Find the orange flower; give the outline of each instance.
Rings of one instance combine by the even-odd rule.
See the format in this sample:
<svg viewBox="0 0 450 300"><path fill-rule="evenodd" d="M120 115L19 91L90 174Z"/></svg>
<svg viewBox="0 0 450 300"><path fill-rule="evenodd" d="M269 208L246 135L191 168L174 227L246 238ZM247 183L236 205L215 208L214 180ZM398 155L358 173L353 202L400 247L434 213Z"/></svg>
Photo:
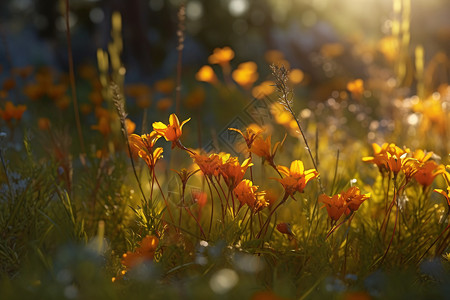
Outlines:
<svg viewBox="0 0 450 300"><path fill-rule="evenodd" d="M229 157L229 155L223 155L222 158L222 163L220 166L220 171L221 175L223 175L226 182L229 187L234 187L240 182L241 182L248 167L252 166L251 159L247 158L241 165L237 157Z"/></svg>
<svg viewBox="0 0 450 300"><path fill-rule="evenodd" d="M290 169L284 166L278 166L277 168L281 173L285 175L285 177L281 179L275 178L275 180L279 181L283 186L287 194L292 196L296 192L303 193L303 191L309 181L319 176L319 173L314 169L310 169L305 171L304 168L303 162L299 160L296 160L291 163Z"/></svg>
<svg viewBox="0 0 450 300"><path fill-rule="evenodd" d="M125 120L126 130L127 128L127 134L130 135L135 131L136 125L134 122L127 118Z"/></svg>
<svg viewBox="0 0 450 300"><path fill-rule="evenodd" d="M252 181L248 180L249 179L244 179L234 188L234 192L239 201L241 205L242 206L246 204L251 207L253 207L253 206L256 201L256 194L255 194L258 188L258 186L253 185Z"/></svg>
<svg viewBox="0 0 450 300"><path fill-rule="evenodd" d="M169 124L167 125L161 122L154 122L153 124L153 128L159 135L164 137L167 141L171 141L172 143L172 148L174 148L179 142L179 140L182 134L182 129L183 125L187 123L190 119L190 118L184 121L180 124L178 117L174 114L171 114L169 118Z"/></svg>
<svg viewBox="0 0 450 300"><path fill-rule="evenodd" d="M257 137L253 142L249 151L265 159L271 166L275 166L274 161L273 161L277 151L282 144L283 144L286 137L286 134L284 138L281 142L277 142L274 146L272 150L271 147L271 136L269 135L265 140L260 136Z"/></svg>
<svg viewBox="0 0 450 300"><path fill-rule="evenodd" d="M409 179L417 170L418 164L418 160L411 158L406 157L410 151L409 149L402 149L392 143L391 144L385 143L381 146L375 144L372 144L374 152L374 157L364 157L361 159L365 162L373 163L377 165L379 169L382 174L386 171L393 172L395 177L402 169L406 175Z"/></svg>
<svg viewBox="0 0 450 300"><path fill-rule="evenodd" d="M153 260L156 251L159 243L159 239L155 236L147 236L140 242L140 246L133 252L128 251L126 254L123 254L121 262L127 269L133 268L135 266L143 262Z"/></svg>
<svg viewBox="0 0 450 300"><path fill-rule="evenodd" d="M4 110L0 109L0 118L1 118L7 122L9 122L13 119L20 121L20 118L21 120L23 114L27 108L25 105L20 105L14 106L14 105L11 101L7 101L5 105L5 106Z"/></svg>
<svg viewBox="0 0 450 300"><path fill-rule="evenodd" d="M260 84L256 86L252 89L252 96L257 99L263 99L267 96L272 94L275 90L275 83L272 81L265 81Z"/></svg>
<svg viewBox="0 0 450 300"><path fill-rule="evenodd" d="M347 83L347 90L351 93L354 98L359 99L360 99L364 92L364 83L362 79L357 79Z"/></svg>
<svg viewBox="0 0 450 300"><path fill-rule="evenodd" d="M173 79L167 78L169 79L160 80L155 83L155 90L159 92L167 95L173 92L173 91L175 87L175 83Z"/></svg>
<svg viewBox="0 0 450 300"><path fill-rule="evenodd" d="M173 102L170 98L161 98L156 104L157 109L161 111L165 112L172 106Z"/></svg>
<svg viewBox="0 0 450 300"><path fill-rule="evenodd" d="M346 209L345 204L341 195L339 194L334 195L330 197L325 194L321 194L318 201L324 203L327 210L327 212L330 218L334 221L338 221Z"/></svg>
<svg viewBox="0 0 450 300"><path fill-rule="evenodd" d="M256 192L259 187L253 185L252 181L244 179L234 188L234 192L236 196L240 202L240 207L246 204L252 209L253 213L257 212L268 206L269 204L265 197L266 193L265 191Z"/></svg>
<svg viewBox="0 0 450 300"><path fill-rule="evenodd" d="M437 175L442 174L445 172L445 167L442 165L438 165L436 162L432 161L428 161L423 164L423 165L419 167L417 172L415 173L414 177L418 183L424 187L427 187L431 185Z"/></svg>
<svg viewBox="0 0 450 300"><path fill-rule="evenodd" d="M125 87L125 93L129 96L134 98L138 98L143 96L147 96L151 94L151 91L149 87L145 84L141 84L137 83L138 84L130 84Z"/></svg>
<svg viewBox="0 0 450 300"><path fill-rule="evenodd" d="M99 118L98 123L99 124L93 125L92 124L91 129L96 130L97 130L104 136L106 136L110 134L111 132L110 119L107 117L102 116L102 117Z"/></svg>
<svg viewBox="0 0 450 300"><path fill-rule="evenodd" d="M208 57L208 60L210 64L218 64L222 66L228 65L230 61L234 58L235 55L233 50L229 47L225 47L223 48L216 48L213 50L213 54Z"/></svg>
<svg viewBox="0 0 450 300"><path fill-rule="evenodd" d="M370 198L370 193L365 194L361 194L360 189L357 187L350 187L347 191L343 192L341 192L342 197L344 200L346 204L347 208L345 212L346 215L348 215L352 212L356 211L364 201Z"/></svg>
<svg viewBox="0 0 450 300"><path fill-rule="evenodd" d="M228 128L228 130L234 131L239 133L244 139L248 148L250 149L252 144L258 135L262 132L263 132L263 129L256 124L251 124L246 128L246 132L244 134L241 130L233 128Z"/></svg>
<svg viewBox="0 0 450 300"><path fill-rule="evenodd" d="M40 99L45 93L45 91L41 85L37 84L29 84L25 86L23 91L26 96L30 99L34 101Z"/></svg>
<svg viewBox="0 0 450 300"><path fill-rule="evenodd" d="M239 64L238 68L232 72L232 77L236 83L237 83L245 89L249 89L258 78L257 67L256 63L255 63L251 61Z"/></svg>
<svg viewBox="0 0 450 300"><path fill-rule="evenodd" d="M219 169L221 162L221 161L220 157L216 154L212 154L208 156L194 153L190 155L193 159L205 176L209 177L214 176L218 176L219 174Z"/></svg>
<svg viewBox="0 0 450 300"><path fill-rule="evenodd" d="M217 83L218 81L217 77L214 71L209 65L204 65L206 66L201 67L195 76L196 80L213 84Z"/></svg>
<svg viewBox="0 0 450 300"><path fill-rule="evenodd" d="M359 188L355 187L351 187L346 191L342 191L341 193L334 195L330 197L325 194L321 194L318 201L324 203L328 213L329 217L334 221L338 221L343 214L347 216L357 210L364 201L370 198L370 193L366 194L361 194Z"/></svg>
<svg viewBox="0 0 450 300"><path fill-rule="evenodd" d="M163 149L160 147L153 149L156 142L160 137L154 130L149 134L145 134L140 136L135 134L131 134L129 138L131 149L132 155L136 156L137 155L145 161L149 168L153 169L158 159L162 158Z"/></svg>

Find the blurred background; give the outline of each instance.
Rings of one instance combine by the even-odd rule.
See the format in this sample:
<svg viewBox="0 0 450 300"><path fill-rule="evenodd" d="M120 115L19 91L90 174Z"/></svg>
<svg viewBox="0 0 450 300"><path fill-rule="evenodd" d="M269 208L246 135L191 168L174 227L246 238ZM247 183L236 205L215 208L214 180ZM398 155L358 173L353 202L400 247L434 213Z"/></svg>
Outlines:
<svg viewBox="0 0 450 300"><path fill-rule="evenodd" d="M254 60L259 64L264 63L264 54L267 50L276 49L281 51L292 66L300 68L312 76L313 81L336 75L329 72L330 66L322 64L324 52L339 57L338 63L345 66L345 72L364 76L364 68L352 58L354 49L349 46L357 42L369 48L391 32L392 21L395 17L392 0L233 0L187 0L186 5L186 29L183 65L197 67L206 63L208 55L217 47L230 46L236 52L236 61ZM70 21L75 65L87 62L95 64L97 47L106 49L110 38L112 12L118 11L122 14L124 50L123 61L127 69L127 80L154 80L173 74L176 68L177 11L182 0L70 0ZM50 65L58 69L67 69L67 55L64 12L65 1L49 0L3 0L0 5L2 44L0 48L0 64L8 66L7 56L15 67L30 65ZM426 58L432 58L437 51L450 52L450 2L446 0L411 1L410 20L411 48L418 44L426 45ZM336 44L340 47L324 49L324 45ZM367 60L375 59L368 54Z"/></svg>

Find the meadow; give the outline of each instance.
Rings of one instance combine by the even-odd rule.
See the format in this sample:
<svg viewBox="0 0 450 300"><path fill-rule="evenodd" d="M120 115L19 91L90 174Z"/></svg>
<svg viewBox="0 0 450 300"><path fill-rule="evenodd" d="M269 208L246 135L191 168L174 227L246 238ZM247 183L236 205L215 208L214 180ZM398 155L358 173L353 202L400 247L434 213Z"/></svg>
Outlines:
<svg viewBox="0 0 450 300"><path fill-rule="evenodd" d="M64 68L40 64L16 65L13 51L3 50L0 99L0 299L162 299L360 299L447 299L450 294L450 145L450 60L445 49L431 49L410 31L414 23L410 0L394 0L389 5L390 17L385 34L369 43L361 36L341 36L338 41L326 42L303 58L310 66L292 63L282 46L266 49L253 60L239 55L239 49L222 42L210 47L201 64L188 64L190 25L193 9L188 2L170 6L173 14L172 70L168 74L152 73L151 80L140 80L123 59L129 45L124 40L126 23L119 11L112 12L105 21L110 27L107 47L97 49L93 64L74 61L68 1L61 1L67 62ZM2 47L8 50L8 31L2 31Z"/></svg>

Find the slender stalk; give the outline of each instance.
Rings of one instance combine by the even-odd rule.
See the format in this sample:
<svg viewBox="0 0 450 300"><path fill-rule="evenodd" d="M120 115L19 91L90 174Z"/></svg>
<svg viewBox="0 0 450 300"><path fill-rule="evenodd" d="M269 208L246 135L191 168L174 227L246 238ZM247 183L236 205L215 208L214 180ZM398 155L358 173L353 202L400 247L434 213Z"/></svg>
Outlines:
<svg viewBox="0 0 450 300"><path fill-rule="evenodd" d="M178 13L178 28L177 32L178 40L178 44L177 49L178 53L177 66L176 101L176 114L179 115L180 111L181 92L182 58L182 54L184 46L185 14L185 4L181 3Z"/></svg>
<svg viewBox="0 0 450 300"><path fill-rule="evenodd" d="M69 21L69 0L65 0L65 16L66 34L67 42L68 50L67 48L68 53L69 73L69 77L71 88L71 92L74 110L76 124L78 136L82 153L84 156L86 152L82 133L81 124L77 100L76 88L74 70L73 56L72 52L71 37Z"/></svg>

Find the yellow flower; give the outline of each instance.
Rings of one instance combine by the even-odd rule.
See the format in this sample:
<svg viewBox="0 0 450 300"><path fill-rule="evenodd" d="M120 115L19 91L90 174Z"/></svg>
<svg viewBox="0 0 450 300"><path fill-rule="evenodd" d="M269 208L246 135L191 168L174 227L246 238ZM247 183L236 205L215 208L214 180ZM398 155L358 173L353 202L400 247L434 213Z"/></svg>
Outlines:
<svg viewBox="0 0 450 300"><path fill-rule="evenodd" d="M169 124L167 125L161 122L154 122L153 125L153 130L155 131L166 139L166 141L171 141L172 143L172 148L174 148L179 141L180 138L182 134L182 129L183 125L187 123L190 119L190 118L184 121L180 124L178 117L174 114L171 114L169 118Z"/></svg>
<svg viewBox="0 0 450 300"><path fill-rule="evenodd" d="M272 150L271 147L271 136L269 135L265 140L260 136L256 137L256 138L251 145L250 151L258 156L262 157L266 161L272 166L275 166L274 162L274 158L279 147L283 144L286 137L286 134L284 138L281 142L277 142L274 146Z"/></svg>
<svg viewBox="0 0 450 300"><path fill-rule="evenodd" d="M208 60L210 64L218 64L222 66L228 65L230 61L234 58L235 55L233 50L229 47L225 47L223 48L216 48L213 50L213 54L208 57Z"/></svg>
<svg viewBox="0 0 450 300"><path fill-rule="evenodd" d="M129 96L134 98L138 98L140 97L149 95L151 92L150 88L147 85L143 84L130 84L125 87L125 93Z"/></svg>
<svg viewBox="0 0 450 300"><path fill-rule="evenodd" d="M252 96L257 99L263 99L267 96L271 95L275 90L275 83L272 81L265 81L260 84L256 86L252 89Z"/></svg>
<svg viewBox="0 0 450 300"><path fill-rule="evenodd" d="M291 163L290 168L283 166L278 166L277 168L279 172L286 176L281 179L275 178L275 180L279 181L284 187L285 191L288 195L292 195L297 191L303 194L303 191L309 181L319 176L319 173L314 169L305 170L304 167L303 162L299 160L296 160Z"/></svg>
<svg viewBox="0 0 450 300"><path fill-rule="evenodd" d="M244 179L234 188L234 192L236 196L240 202L240 206L247 204L252 210L255 213L261 210L269 205L269 202L265 199L266 192L264 191L256 192L259 186L254 186L251 180Z"/></svg>
<svg viewBox="0 0 450 300"><path fill-rule="evenodd" d="M239 133L244 139L248 148L249 149L250 149L253 142L260 133L263 132L263 129L256 124L251 124L246 128L246 132L244 134L241 130L233 128L228 128L228 130L234 131Z"/></svg>
<svg viewBox="0 0 450 300"><path fill-rule="evenodd" d="M191 156L193 159L205 176L211 177L212 176L218 176L219 174L219 167L221 163L221 158L216 154L212 154L208 156L195 153L192 153Z"/></svg>
<svg viewBox="0 0 450 300"><path fill-rule="evenodd" d="M347 89L352 95L355 99L360 99L364 92L364 83L362 79L357 79L347 83Z"/></svg>
<svg viewBox="0 0 450 300"><path fill-rule="evenodd" d="M228 153L228 155L222 155L222 163L220 166L220 174L224 177L225 181L229 187L233 187L237 185L243 178L247 168L253 165L250 158L247 158L241 165L237 157L230 157Z"/></svg>
<svg viewBox="0 0 450 300"><path fill-rule="evenodd" d="M167 95L173 92L173 91L175 87L175 83L173 79L169 78L168 79L160 80L155 83L155 90L159 92Z"/></svg>
<svg viewBox="0 0 450 300"><path fill-rule="evenodd" d="M156 142L160 137L157 132L153 131L149 134L145 134L140 136L135 134L131 134L129 138L131 149L132 155L136 156L136 155L143 159L146 163L150 169L153 169L158 159L162 158L163 149L160 147L153 149Z"/></svg>
<svg viewBox="0 0 450 300"><path fill-rule="evenodd" d="M217 83L217 77L214 71L209 65L204 65L206 66L201 67L199 71L197 72L195 76L196 80L213 84Z"/></svg>
<svg viewBox="0 0 450 300"><path fill-rule="evenodd" d="M257 67L256 63L250 61L243 63L239 64L238 68L232 72L232 77L236 83L237 83L241 86L246 89L249 89L258 78Z"/></svg>

